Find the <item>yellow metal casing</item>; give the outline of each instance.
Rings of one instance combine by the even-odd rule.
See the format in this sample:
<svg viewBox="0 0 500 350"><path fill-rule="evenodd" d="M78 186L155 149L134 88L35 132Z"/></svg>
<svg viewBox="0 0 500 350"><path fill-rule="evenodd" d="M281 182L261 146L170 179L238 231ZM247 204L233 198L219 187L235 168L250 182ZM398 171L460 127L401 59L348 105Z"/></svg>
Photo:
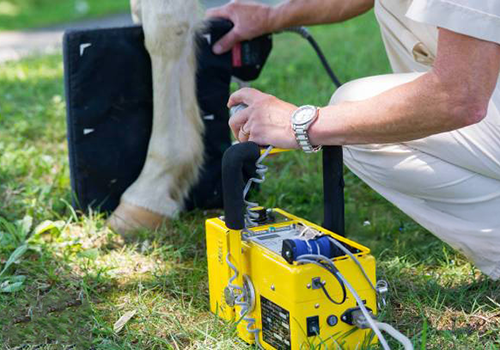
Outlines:
<svg viewBox="0 0 500 350"><path fill-rule="evenodd" d="M308 349L316 345L315 349L359 349L376 341L370 334L370 330L361 330L342 321L341 317L348 309L357 307L357 303L348 289L347 300L341 305L337 305L328 300L322 289L314 289L311 285L313 278L319 278L326 282L325 288L334 300L342 300L342 287L332 274L317 266L310 264L302 265L290 264L280 255L253 241L240 241L240 246L231 248L231 262L236 265L240 274L235 283L241 286L243 274L249 276L255 290L255 309L247 315L256 320L254 328L260 329L259 336L260 343L264 349L291 350ZM211 311L227 321L239 320L240 309L227 305L224 295L224 291L233 272L226 263L226 258L229 248L239 231L230 231L221 218L207 219L206 230L210 300ZM326 230L319 226L278 209L272 211L283 215L289 221L250 228L254 231L270 229L271 225L275 229L293 224L301 223L330 236L359 250L356 256L367 273L374 286L376 281L375 260L368 248ZM351 284L369 309L376 315L376 294L367 281L358 266L346 255L333 260L338 270ZM245 322L241 321L238 327L238 336L249 343L254 343L254 336L247 331ZM319 327L319 335L308 335L308 325L314 324L317 320ZM338 322L333 326L328 324L329 317L336 317Z"/></svg>

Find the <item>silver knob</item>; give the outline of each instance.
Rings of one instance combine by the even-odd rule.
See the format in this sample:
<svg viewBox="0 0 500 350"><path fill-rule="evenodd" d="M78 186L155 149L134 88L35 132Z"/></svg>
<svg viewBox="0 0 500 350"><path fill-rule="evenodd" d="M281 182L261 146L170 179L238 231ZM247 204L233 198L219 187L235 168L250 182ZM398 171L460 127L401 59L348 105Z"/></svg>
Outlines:
<svg viewBox="0 0 500 350"><path fill-rule="evenodd" d="M242 103L235 106L231 107L230 112L230 118L238 112L242 110L243 110L249 106L247 105Z"/></svg>

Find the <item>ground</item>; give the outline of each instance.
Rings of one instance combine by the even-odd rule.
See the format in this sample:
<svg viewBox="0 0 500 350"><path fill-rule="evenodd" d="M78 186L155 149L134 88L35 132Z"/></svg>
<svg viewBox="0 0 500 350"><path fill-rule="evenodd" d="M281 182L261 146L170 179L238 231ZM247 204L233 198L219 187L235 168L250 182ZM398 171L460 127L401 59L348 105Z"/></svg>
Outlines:
<svg viewBox="0 0 500 350"><path fill-rule="evenodd" d="M72 211L65 129L65 110L61 55L34 58L0 65L0 343L4 349L25 345L24 349L31 349L40 344L52 344L43 348L113 349L249 349L235 337L235 325L222 322L208 312L208 290L204 236L204 219L220 215L218 211L186 213L156 233L142 232L136 240L127 243L104 227L104 218L98 214L83 216ZM500 283L489 280L461 256L418 225L346 171L346 215L348 237L371 248L377 260L379 276L390 282L390 303L382 317L411 338L417 349L500 349ZM296 104L326 104L334 89L308 44L292 34L275 35L275 48L262 76L253 86ZM279 207L316 222L321 222L321 176L320 157L293 152L269 160L270 172L257 200L262 204ZM341 79L345 81L368 75L387 73L389 69L373 13L344 24L317 28L313 31ZM117 319L129 312L136 313L120 331L114 328Z"/></svg>

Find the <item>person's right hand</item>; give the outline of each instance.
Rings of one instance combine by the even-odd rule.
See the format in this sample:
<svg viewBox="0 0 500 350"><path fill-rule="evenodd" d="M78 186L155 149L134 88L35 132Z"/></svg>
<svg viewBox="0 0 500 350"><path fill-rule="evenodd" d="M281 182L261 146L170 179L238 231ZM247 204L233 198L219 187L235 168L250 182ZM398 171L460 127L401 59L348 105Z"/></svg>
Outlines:
<svg viewBox="0 0 500 350"><path fill-rule="evenodd" d="M236 43L246 40L249 40L272 31L269 18L272 7L254 2L235 0L230 3L220 7L207 10L206 17L216 17L228 19L233 22L234 26L231 30L214 45L213 50L215 54L221 54L231 50Z"/></svg>

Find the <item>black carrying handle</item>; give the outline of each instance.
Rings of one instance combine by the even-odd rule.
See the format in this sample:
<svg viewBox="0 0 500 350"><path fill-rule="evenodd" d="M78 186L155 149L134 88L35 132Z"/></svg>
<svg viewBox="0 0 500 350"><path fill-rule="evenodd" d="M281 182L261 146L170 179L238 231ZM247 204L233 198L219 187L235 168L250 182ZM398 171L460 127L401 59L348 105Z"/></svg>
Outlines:
<svg viewBox="0 0 500 350"><path fill-rule="evenodd" d="M236 144L227 149L223 156L222 165L222 178L225 220L226 225L229 229L236 230L242 230L245 226L245 205L243 195L245 185L244 174L252 177L256 175L256 163L260 156L260 148L255 142L245 142Z"/></svg>
<svg viewBox="0 0 500 350"><path fill-rule="evenodd" d="M323 184L324 206L324 220L323 227L342 236L345 236L345 216L344 193L343 162L343 150L341 146L323 146Z"/></svg>
<svg viewBox="0 0 500 350"><path fill-rule="evenodd" d="M224 154L222 162L222 171L223 191L225 218L226 226L231 229L236 230L242 230L245 226L244 216L245 214L245 207L243 193L245 185L244 174L251 176L255 175L256 168L255 164L260 156L260 148L255 142L246 142L232 145ZM343 162L343 152L341 146L325 146L323 149L323 181L324 203L324 228L345 237L345 224Z"/></svg>

